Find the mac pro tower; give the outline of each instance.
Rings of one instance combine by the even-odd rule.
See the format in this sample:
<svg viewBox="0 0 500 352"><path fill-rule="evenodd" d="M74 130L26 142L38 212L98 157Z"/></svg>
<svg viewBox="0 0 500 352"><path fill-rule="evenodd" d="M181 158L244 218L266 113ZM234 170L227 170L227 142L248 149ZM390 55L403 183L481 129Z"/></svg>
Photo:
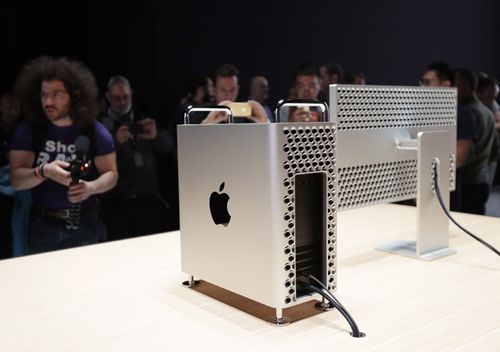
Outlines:
<svg viewBox="0 0 500 352"><path fill-rule="evenodd" d="M332 290L336 288L336 242L335 137L333 125L329 122L311 123L239 124L211 124L203 125L187 124L178 126L178 149L182 270L192 278L198 278L275 309L277 323L283 322L282 309L299 304L320 296L306 293L297 282L302 276L312 274L320 279Z"/></svg>

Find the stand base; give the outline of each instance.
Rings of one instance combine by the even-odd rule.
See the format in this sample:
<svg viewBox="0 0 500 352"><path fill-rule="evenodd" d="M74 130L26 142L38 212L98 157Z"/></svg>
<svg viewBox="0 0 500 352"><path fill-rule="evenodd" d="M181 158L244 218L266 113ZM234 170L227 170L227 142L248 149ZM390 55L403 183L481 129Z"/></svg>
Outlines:
<svg viewBox="0 0 500 352"><path fill-rule="evenodd" d="M334 308L336 307L332 307L328 302L318 302L315 304L315 308L320 310L323 311L328 311L336 309Z"/></svg>
<svg viewBox="0 0 500 352"><path fill-rule="evenodd" d="M186 281L182 282L182 285L188 287L193 287L199 284L200 282L200 280L196 280L195 281L194 276L189 276L189 279Z"/></svg>
<svg viewBox="0 0 500 352"><path fill-rule="evenodd" d="M193 283L191 283L188 281L181 282L183 286L192 287L199 284L200 282L200 280L194 280Z"/></svg>
<svg viewBox="0 0 500 352"><path fill-rule="evenodd" d="M394 254L404 255L405 256L428 261L441 258L456 253L456 250L450 247L447 247L425 253L426 254L417 255L416 245L416 241L409 241L402 240L398 241L392 242L380 245L375 247L375 249L386 252Z"/></svg>
<svg viewBox="0 0 500 352"><path fill-rule="evenodd" d="M274 326L281 327L289 325L291 322L290 318L286 317L279 318L275 317L271 317L266 321Z"/></svg>

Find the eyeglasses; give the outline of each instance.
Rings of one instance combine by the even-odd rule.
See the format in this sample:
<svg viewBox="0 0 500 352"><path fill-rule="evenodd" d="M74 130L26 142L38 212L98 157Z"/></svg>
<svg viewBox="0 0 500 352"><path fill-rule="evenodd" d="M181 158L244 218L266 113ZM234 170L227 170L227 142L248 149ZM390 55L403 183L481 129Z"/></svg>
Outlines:
<svg viewBox="0 0 500 352"><path fill-rule="evenodd" d="M58 100L65 98L68 93L68 92L60 90L55 90L57 91L47 92L41 92L40 95L41 100L44 101L50 98L52 98Z"/></svg>
<svg viewBox="0 0 500 352"><path fill-rule="evenodd" d="M124 95L110 95L109 98L110 100L118 102L121 101L128 101L130 99L130 95L126 94Z"/></svg>

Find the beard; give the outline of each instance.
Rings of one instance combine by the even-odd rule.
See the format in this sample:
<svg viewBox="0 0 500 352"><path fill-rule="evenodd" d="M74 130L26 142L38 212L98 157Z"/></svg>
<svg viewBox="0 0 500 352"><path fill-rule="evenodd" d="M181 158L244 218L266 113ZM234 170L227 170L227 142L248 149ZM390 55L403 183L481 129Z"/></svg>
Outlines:
<svg viewBox="0 0 500 352"><path fill-rule="evenodd" d="M126 115L130 112L132 108L132 104L130 103L125 106L119 107L119 108L115 110L113 109L115 112L121 115Z"/></svg>
<svg viewBox="0 0 500 352"><path fill-rule="evenodd" d="M69 110L67 109L60 109L54 106L48 106L44 108L44 111L48 119L53 122L58 121L64 119L68 117Z"/></svg>

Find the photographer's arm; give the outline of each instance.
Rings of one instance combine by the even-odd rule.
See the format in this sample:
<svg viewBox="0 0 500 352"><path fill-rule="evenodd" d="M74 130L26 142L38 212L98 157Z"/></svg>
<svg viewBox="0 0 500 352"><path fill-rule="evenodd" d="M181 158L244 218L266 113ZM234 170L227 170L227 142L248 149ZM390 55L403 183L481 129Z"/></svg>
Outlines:
<svg viewBox="0 0 500 352"><path fill-rule="evenodd" d="M220 111L211 111L201 122L201 124L215 124L224 122L224 123L228 121L228 116L226 112ZM224 100L217 104L217 105L222 106L226 106L230 104L232 102L229 100Z"/></svg>
<svg viewBox="0 0 500 352"><path fill-rule="evenodd" d="M160 130L157 128L155 119L150 118L146 118L138 122L142 127L143 130L142 133L138 134L138 137L152 141L154 147L157 152L162 153L166 153L172 150L174 146L174 143L173 139L166 131Z"/></svg>
<svg viewBox="0 0 500 352"><path fill-rule="evenodd" d="M117 130L115 134L115 139L118 145L121 145L130 140L134 137L132 135L130 132L129 126L125 125L121 125Z"/></svg>
<svg viewBox="0 0 500 352"><path fill-rule="evenodd" d="M117 184L118 174L116 163L116 154L114 152L109 154L94 157L94 163L100 174L98 178L92 181L86 181L80 180L80 183L74 185L70 185L68 192L68 198L70 202L75 203L82 202L92 195L106 192L112 189Z"/></svg>
<svg viewBox="0 0 500 352"><path fill-rule="evenodd" d="M31 167L34 161L34 152L29 151L11 150L9 153L9 157L11 180L11 184L13 188L17 190L30 189L38 185L44 181L39 177L35 176L34 172L34 168Z"/></svg>
<svg viewBox="0 0 500 352"><path fill-rule="evenodd" d="M33 151L11 150L9 154L9 161L11 168L11 184L14 189L19 190L30 189L38 185L47 179L51 179L56 182L66 186L68 186L70 182L70 173L64 169L70 165L67 162L56 160L43 166L43 171L32 167L35 155Z"/></svg>
<svg viewBox="0 0 500 352"><path fill-rule="evenodd" d="M251 100L247 102L251 105L252 111L251 116L248 118L256 123L268 123L268 120L267 115L262 105L256 101L251 101Z"/></svg>
<svg viewBox="0 0 500 352"><path fill-rule="evenodd" d="M219 123L226 122L228 121L228 117L226 113L225 112L217 111L211 111L207 116L201 123L202 124L214 124ZM221 104L218 105L222 105L222 102Z"/></svg>

